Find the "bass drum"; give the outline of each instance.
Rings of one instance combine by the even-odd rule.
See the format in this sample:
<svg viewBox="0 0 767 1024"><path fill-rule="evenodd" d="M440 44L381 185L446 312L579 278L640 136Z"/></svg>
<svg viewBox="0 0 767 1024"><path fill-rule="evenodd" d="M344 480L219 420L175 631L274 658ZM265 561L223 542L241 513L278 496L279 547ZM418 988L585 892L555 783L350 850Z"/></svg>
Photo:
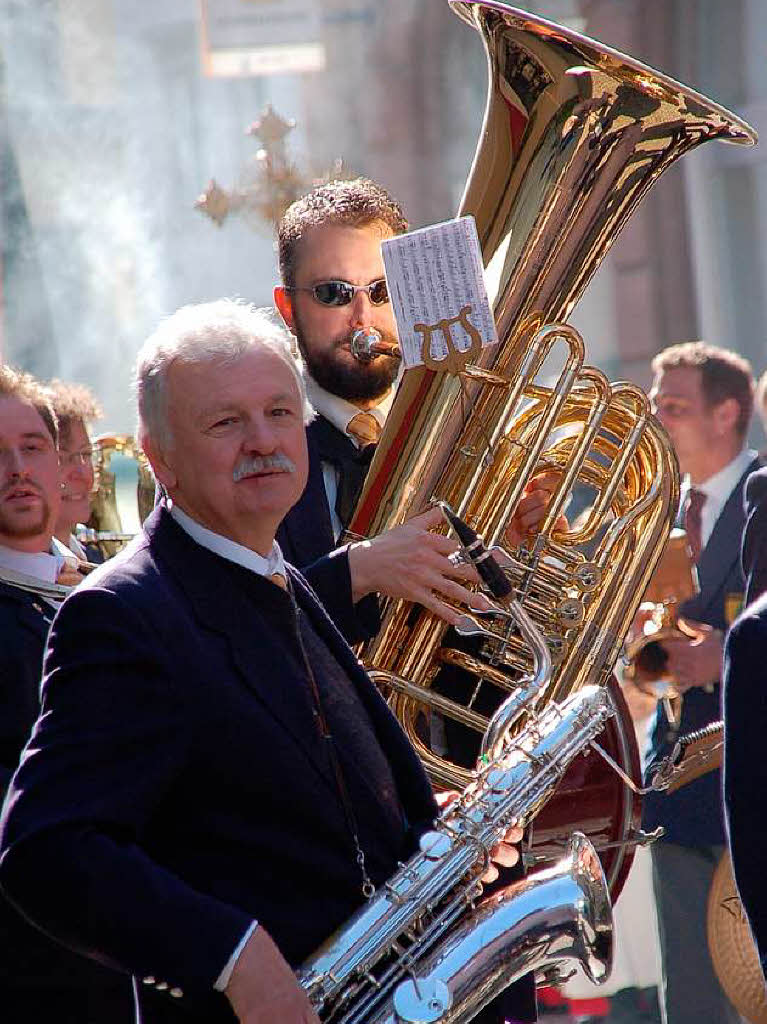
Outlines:
<svg viewBox="0 0 767 1024"><path fill-rule="evenodd" d="M565 853L574 830L585 833L599 854L613 902L618 899L634 857L633 838L640 825L641 797L630 788L595 750L590 749L572 762L554 794L534 819L529 831L527 852L534 858L530 872L555 864ZM641 785L640 761L634 726L618 681L612 676L607 686L617 712L606 725L597 742L637 786Z"/></svg>

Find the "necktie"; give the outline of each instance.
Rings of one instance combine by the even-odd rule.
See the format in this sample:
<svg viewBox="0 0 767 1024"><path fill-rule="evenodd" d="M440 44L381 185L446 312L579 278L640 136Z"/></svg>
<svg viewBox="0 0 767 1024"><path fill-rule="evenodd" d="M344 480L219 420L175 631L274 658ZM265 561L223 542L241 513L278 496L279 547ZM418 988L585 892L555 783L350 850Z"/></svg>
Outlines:
<svg viewBox="0 0 767 1024"><path fill-rule="evenodd" d="M287 582L286 577L279 573L274 573L268 577L271 581L282 589L287 591Z"/></svg>
<svg viewBox="0 0 767 1024"><path fill-rule="evenodd" d="M371 459L375 451L375 444L368 444L359 449L350 437L343 433L321 416L310 424L308 429L322 461L331 463L338 470L338 483L335 506L341 525L345 528L350 521L365 480ZM367 418L374 419L370 414L360 414Z"/></svg>
<svg viewBox="0 0 767 1024"><path fill-rule="evenodd" d="M684 515L684 526L687 537L688 545L693 562L697 564L702 550L702 509L706 500L706 493L691 487L689 493Z"/></svg>
<svg viewBox="0 0 767 1024"><path fill-rule="evenodd" d="M377 420L371 413L361 412L353 417L347 426L347 433L357 441L361 448L378 442L382 429Z"/></svg>

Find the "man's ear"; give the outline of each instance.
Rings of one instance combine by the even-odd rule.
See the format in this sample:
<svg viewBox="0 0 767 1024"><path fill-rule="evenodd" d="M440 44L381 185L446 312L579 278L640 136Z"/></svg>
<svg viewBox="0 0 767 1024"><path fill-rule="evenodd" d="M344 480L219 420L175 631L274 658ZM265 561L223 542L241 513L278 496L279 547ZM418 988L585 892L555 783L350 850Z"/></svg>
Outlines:
<svg viewBox="0 0 767 1024"><path fill-rule="evenodd" d="M294 316L290 294L284 286L279 285L274 287L273 296L274 303L281 315L288 329L292 332L294 331Z"/></svg>
<svg viewBox="0 0 767 1024"><path fill-rule="evenodd" d="M177 487L178 479L160 447L149 436L141 439L141 446L149 461L157 481L163 485L169 494Z"/></svg>
<svg viewBox="0 0 767 1024"><path fill-rule="evenodd" d="M730 397L725 399L714 407L713 413L715 422L719 430L720 434L736 433L736 427L740 414L740 405L735 397Z"/></svg>

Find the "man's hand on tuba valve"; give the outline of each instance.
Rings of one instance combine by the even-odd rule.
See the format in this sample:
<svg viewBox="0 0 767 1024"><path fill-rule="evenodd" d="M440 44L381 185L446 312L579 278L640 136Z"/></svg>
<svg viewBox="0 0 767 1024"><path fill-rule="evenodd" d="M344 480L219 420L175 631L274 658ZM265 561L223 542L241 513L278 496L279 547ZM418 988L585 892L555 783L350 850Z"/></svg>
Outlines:
<svg viewBox="0 0 767 1024"><path fill-rule="evenodd" d="M443 523L441 509L435 507L383 533L374 539L352 544L349 549L349 562L354 600L374 592L420 604L452 625L457 623L461 614L452 605L470 606L478 610L486 610L491 606L484 597L466 588L463 583L478 583L478 576L472 566L450 558L460 549L455 539L430 531Z"/></svg>
<svg viewBox="0 0 767 1024"><path fill-rule="evenodd" d="M506 543L512 548L516 547L528 536L536 533L545 518L554 491L559 481L561 473L551 470L532 477L524 489L523 494L506 528L504 536ZM567 530L568 522L565 516L561 514L556 521L556 530Z"/></svg>

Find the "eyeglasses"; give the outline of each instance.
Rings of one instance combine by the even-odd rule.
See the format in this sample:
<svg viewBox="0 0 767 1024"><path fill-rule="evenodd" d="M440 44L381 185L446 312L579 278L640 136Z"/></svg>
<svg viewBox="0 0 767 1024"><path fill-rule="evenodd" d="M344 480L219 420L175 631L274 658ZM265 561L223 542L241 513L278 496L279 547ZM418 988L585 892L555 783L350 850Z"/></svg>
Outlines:
<svg viewBox="0 0 767 1024"><path fill-rule="evenodd" d="M360 286L341 280L332 280L320 282L310 287L292 287L290 291L306 291L311 292L315 300L322 305L332 307L341 307L350 304L357 293L361 291L366 292L372 305L379 306L389 302L389 296L385 277L374 281L367 285Z"/></svg>
<svg viewBox="0 0 767 1024"><path fill-rule="evenodd" d="M93 456L93 450L91 446L77 451L68 453L61 451L59 454L59 461L62 468L66 468L78 465L83 466L91 464Z"/></svg>

